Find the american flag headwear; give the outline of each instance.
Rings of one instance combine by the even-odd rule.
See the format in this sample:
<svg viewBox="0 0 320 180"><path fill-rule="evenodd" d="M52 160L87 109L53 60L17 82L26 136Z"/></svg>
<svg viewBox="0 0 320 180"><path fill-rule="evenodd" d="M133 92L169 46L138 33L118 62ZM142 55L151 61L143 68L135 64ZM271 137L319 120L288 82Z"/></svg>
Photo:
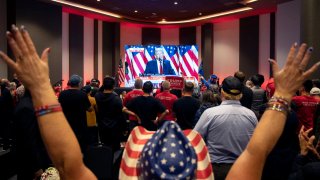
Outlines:
<svg viewBox="0 0 320 180"><path fill-rule="evenodd" d="M151 131L147 131L144 127L139 126L132 130L127 142L123 155L120 168L119 179L187 179L188 176L193 179L214 179L214 178L207 149L203 140L197 132L192 130L187 130L181 131L177 124L174 122L170 121L165 123L157 132ZM152 160L144 157L143 153L150 158L155 157ZM181 139L181 135L187 138L185 139ZM175 139L177 142L168 142ZM176 147L166 147L167 145ZM176 160L183 158L185 160ZM195 173L192 176L195 169ZM173 177L172 174L176 174ZM145 167L150 167L149 169Z"/></svg>

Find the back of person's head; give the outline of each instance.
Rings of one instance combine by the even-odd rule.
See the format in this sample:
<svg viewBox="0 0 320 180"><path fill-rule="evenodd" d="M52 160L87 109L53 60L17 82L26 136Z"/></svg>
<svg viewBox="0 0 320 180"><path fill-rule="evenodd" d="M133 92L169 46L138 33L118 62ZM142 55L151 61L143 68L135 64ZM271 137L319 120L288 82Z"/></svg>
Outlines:
<svg viewBox="0 0 320 180"><path fill-rule="evenodd" d="M87 94L89 94L90 93L92 88L91 87L90 85L87 85L83 87L83 91Z"/></svg>
<svg viewBox="0 0 320 180"><path fill-rule="evenodd" d="M253 86L261 86L262 82L261 84L261 78L256 74L257 75L253 75L251 78L251 82L255 85Z"/></svg>
<svg viewBox="0 0 320 180"><path fill-rule="evenodd" d="M312 80L307 80L303 83L303 87L305 91L309 93L313 87L313 85Z"/></svg>
<svg viewBox="0 0 320 180"><path fill-rule="evenodd" d="M183 91L189 93L193 93L194 89L194 84L191 82L185 82Z"/></svg>
<svg viewBox="0 0 320 180"><path fill-rule="evenodd" d="M105 77L103 81L103 86L105 90L113 90L115 85L115 80L111 77Z"/></svg>
<svg viewBox="0 0 320 180"><path fill-rule="evenodd" d="M170 82L168 81L163 81L162 84L162 86L160 86L164 89L162 90L170 90Z"/></svg>
<svg viewBox="0 0 320 180"><path fill-rule="evenodd" d="M134 88L137 89L142 89L143 83L142 79L136 79L134 84Z"/></svg>
<svg viewBox="0 0 320 180"><path fill-rule="evenodd" d="M235 72L234 77L235 77L240 80L241 83L243 83L245 79L245 77L246 77L244 72L240 71L236 71L238 72Z"/></svg>
<svg viewBox="0 0 320 180"><path fill-rule="evenodd" d="M96 78L92 78L94 79L91 79L90 85L94 87L98 87L98 89L100 85L100 81Z"/></svg>
<svg viewBox="0 0 320 180"><path fill-rule="evenodd" d="M240 100L242 96L242 88L243 84L241 83L239 79L238 79L234 77L230 76L226 78L225 78L222 83L222 90L221 90L223 97L227 100Z"/></svg>
<svg viewBox="0 0 320 180"><path fill-rule="evenodd" d="M310 95L313 96L320 96L320 89L316 87L313 87L310 92Z"/></svg>
<svg viewBox="0 0 320 180"><path fill-rule="evenodd" d="M71 76L69 80L68 85L71 87L80 87L81 81L82 83L82 78L78 75L75 74Z"/></svg>
<svg viewBox="0 0 320 180"><path fill-rule="evenodd" d="M143 84L143 88L142 88L144 93L146 93L150 94L153 90L153 85L151 81L147 81Z"/></svg>
<svg viewBox="0 0 320 180"><path fill-rule="evenodd" d="M202 103L214 103L214 96L212 91L210 90L205 90L207 91L203 92L202 97Z"/></svg>

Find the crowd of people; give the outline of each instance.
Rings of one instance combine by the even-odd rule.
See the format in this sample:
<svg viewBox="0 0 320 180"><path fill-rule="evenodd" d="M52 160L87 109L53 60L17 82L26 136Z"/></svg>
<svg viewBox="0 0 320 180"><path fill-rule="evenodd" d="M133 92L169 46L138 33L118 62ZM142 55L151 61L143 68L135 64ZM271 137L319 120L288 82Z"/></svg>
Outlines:
<svg viewBox="0 0 320 180"><path fill-rule="evenodd" d="M320 156L318 150L318 139L320 132L320 79L309 80L308 78L319 66L319 62L306 71L307 64L313 49L304 44L299 47L295 43L291 48L285 66L281 70L273 59L269 61L272 65L274 78L265 81L265 77L259 74L246 78L245 73L240 71L224 79L220 85L219 78L212 74L207 82L202 76L198 86L191 82L185 82L182 90L171 90L169 81L162 81L161 90L156 91L150 81L144 82L140 79L136 79L133 89L128 92L120 94L115 93L115 79L107 75L101 84L99 80L93 79L82 86L82 78L78 75L72 75L68 82L68 87L63 90L59 87L53 88L49 81L48 54L51 49L45 49L41 56L38 55L30 37L24 27L19 28L13 26L11 32L7 33L8 42L15 56L15 62L1 51L0 56L16 73L13 80L1 79L0 108L1 117L0 132L1 142L5 149L14 148L19 158L18 178L31 179L41 175L44 169L53 166L57 168L62 178L67 179L95 179L95 175L86 167L82 161L83 156L88 148L101 141L103 145L111 148L114 153L121 149L121 142L126 141L126 136L137 126L141 126L150 131L156 131L167 121L175 121L182 130L193 129L201 135L208 149L215 179L303 179L320 177ZM266 87L261 86L266 83Z"/></svg>

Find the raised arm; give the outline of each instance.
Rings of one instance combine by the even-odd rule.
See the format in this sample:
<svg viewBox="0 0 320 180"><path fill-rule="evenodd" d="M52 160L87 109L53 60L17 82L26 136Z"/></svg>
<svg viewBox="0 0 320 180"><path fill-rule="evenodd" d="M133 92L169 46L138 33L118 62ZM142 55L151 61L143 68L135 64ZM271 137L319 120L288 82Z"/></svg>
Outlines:
<svg viewBox="0 0 320 180"><path fill-rule="evenodd" d="M254 133L246 149L237 160L232 167L226 179L236 179L240 180L261 179L263 168L268 155L275 145L281 134L287 117L285 113L275 110L266 110L254 132ZM277 62L273 60L270 60L274 74L275 84L275 92L274 96L284 98L290 103L292 97L296 91L311 74L316 71L320 64L319 62L306 71L305 70L311 56L312 48L307 48L306 44L301 45L297 53L296 54L297 44L295 43L291 48L287 58L286 64L284 65L283 69L279 69Z"/></svg>
<svg viewBox="0 0 320 180"><path fill-rule="evenodd" d="M0 52L0 56L8 65L11 68L16 72L23 83L31 92L33 103L35 107L38 107L46 105L57 105L58 103L53 90L51 87L49 80L48 53L50 52L50 48L45 49L40 58L37 53L36 49L28 33L23 26L20 29L13 25L11 32L7 32L7 39L16 60L15 62L2 52ZM58 170L62 179L97 179L94 175L84 164L82 160L82 156L79 145L74 134L65 118L64 114L61 111L50 113L37 117L42 138L51 159Z"/></svg>

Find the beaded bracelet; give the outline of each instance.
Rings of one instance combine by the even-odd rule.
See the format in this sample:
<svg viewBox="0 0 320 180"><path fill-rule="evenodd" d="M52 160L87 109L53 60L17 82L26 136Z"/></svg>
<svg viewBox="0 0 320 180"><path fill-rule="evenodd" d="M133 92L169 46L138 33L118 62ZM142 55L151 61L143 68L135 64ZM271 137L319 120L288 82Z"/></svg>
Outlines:
<svg viewBox="0 0 320 180"><path fill-rule="evenodd" d="M281 103L275 102L269 102L267 105L266 111L267 110L273 110L284 113L286 116L289 110L287 106Z"/></svg>
<svg viewBox="0 0 320 180"><path fill-rule="evenodd" d="M35 114L37 117L45 115L49 113L62 111L61 105L59 104L54 104L52 105L47 105L34 108L35 112Z"/></svg>
<svg viewBox="0 0 320 180"><path fill-rule="evenodd" d="M290 105L289 101L283 97L279 96L281 97L274 96L273 95L269 101L270 102L279 102L289 107Z"/></svg>

